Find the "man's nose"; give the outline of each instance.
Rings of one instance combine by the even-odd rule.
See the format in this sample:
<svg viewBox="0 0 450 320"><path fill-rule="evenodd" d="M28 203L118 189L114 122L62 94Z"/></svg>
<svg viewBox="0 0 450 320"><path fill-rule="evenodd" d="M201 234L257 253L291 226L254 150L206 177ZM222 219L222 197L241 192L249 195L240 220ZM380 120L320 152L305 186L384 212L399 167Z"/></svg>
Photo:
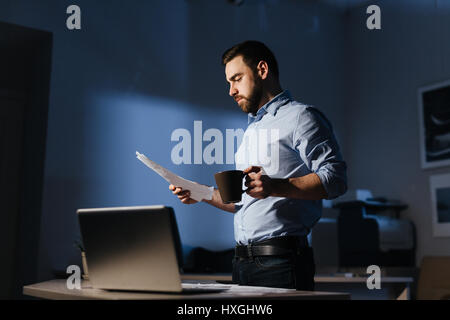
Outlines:
<svg viewBox="0 0 450 320"><path fill-rule="evenodd" d="M235 96L238 92L236 88L235 89L234 85L230 85L229 95L231 96Z"/></svg>

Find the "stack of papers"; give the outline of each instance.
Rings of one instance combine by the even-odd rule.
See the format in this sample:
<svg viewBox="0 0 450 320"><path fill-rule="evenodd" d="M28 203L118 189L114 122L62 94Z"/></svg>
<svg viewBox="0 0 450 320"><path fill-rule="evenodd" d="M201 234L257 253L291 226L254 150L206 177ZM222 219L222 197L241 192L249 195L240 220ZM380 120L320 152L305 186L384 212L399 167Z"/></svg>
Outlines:
<svg viewBox="0 0 450 320"><path fill-rule="evenodd" d="M211 200L214 191L214 187L203 185L197 183L183 178L175 174L151 160L144 155L136 151L136 155L138 159L142 162L148 167L157 173L168 182L176 187L180 187L184 190L189 190L191 195L189 197L197 201L206 200Z"/></svg>

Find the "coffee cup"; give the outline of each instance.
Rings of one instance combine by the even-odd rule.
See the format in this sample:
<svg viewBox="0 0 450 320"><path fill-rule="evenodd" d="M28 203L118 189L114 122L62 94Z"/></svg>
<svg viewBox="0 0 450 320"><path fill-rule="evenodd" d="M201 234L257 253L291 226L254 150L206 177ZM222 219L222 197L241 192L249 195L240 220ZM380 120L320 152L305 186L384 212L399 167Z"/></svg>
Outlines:
<svg viewBox="0 0 450 320"><path fill-rule="evenodd" d="M242 189L243 179L246 175L243 171L239 170L230 170L226 171L219 172L214 175L215 179L220 195L224 204L241 202L242 197L242 193L246 191Z"/></svg>

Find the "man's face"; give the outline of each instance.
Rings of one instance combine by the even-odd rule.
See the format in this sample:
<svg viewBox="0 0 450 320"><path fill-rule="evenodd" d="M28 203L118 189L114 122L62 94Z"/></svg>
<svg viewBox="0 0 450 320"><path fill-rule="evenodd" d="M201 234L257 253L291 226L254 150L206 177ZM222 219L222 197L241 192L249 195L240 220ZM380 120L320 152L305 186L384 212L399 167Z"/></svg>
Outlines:
<svg viewBox="0 0 450 320"><path fill-rule="evenodd" d="M243 111L247 113L256 113L259 107L262 95L262 81L245 63L242 56L237 56L226 64L225 69L226 78L230 86L229 95L233 97Z"/></svg>

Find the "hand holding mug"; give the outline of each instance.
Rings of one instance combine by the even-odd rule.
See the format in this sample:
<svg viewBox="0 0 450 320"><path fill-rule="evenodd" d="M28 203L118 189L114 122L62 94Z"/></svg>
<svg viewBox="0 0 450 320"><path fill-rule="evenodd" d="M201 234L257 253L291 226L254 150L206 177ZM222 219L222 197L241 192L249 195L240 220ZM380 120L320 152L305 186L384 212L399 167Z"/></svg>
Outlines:
<svg viewBox="0 0 450 320"><path fill-rule="evenodd" d="M262 167L252 166L243 171L237 170L232 170L220 172L215 174L215 178L223 203L236 203L241 201L242 193L245 192L254 198L263 199L269 196L272 192L272 180L264 171ZM242 189L242 184L244 176L246 180L245 184L248 188L245 190Z"/></svg>
<svg viewBox="0 0 450 320"><path fill-rule="evenodd" d="M272 180L264 171L262 167L256 166L250 166L242 172L247 176L245 176L246 180L245 185L248 188L245 192L253 198L262 199L266 198L271 195L273 191Z"/></svg>

